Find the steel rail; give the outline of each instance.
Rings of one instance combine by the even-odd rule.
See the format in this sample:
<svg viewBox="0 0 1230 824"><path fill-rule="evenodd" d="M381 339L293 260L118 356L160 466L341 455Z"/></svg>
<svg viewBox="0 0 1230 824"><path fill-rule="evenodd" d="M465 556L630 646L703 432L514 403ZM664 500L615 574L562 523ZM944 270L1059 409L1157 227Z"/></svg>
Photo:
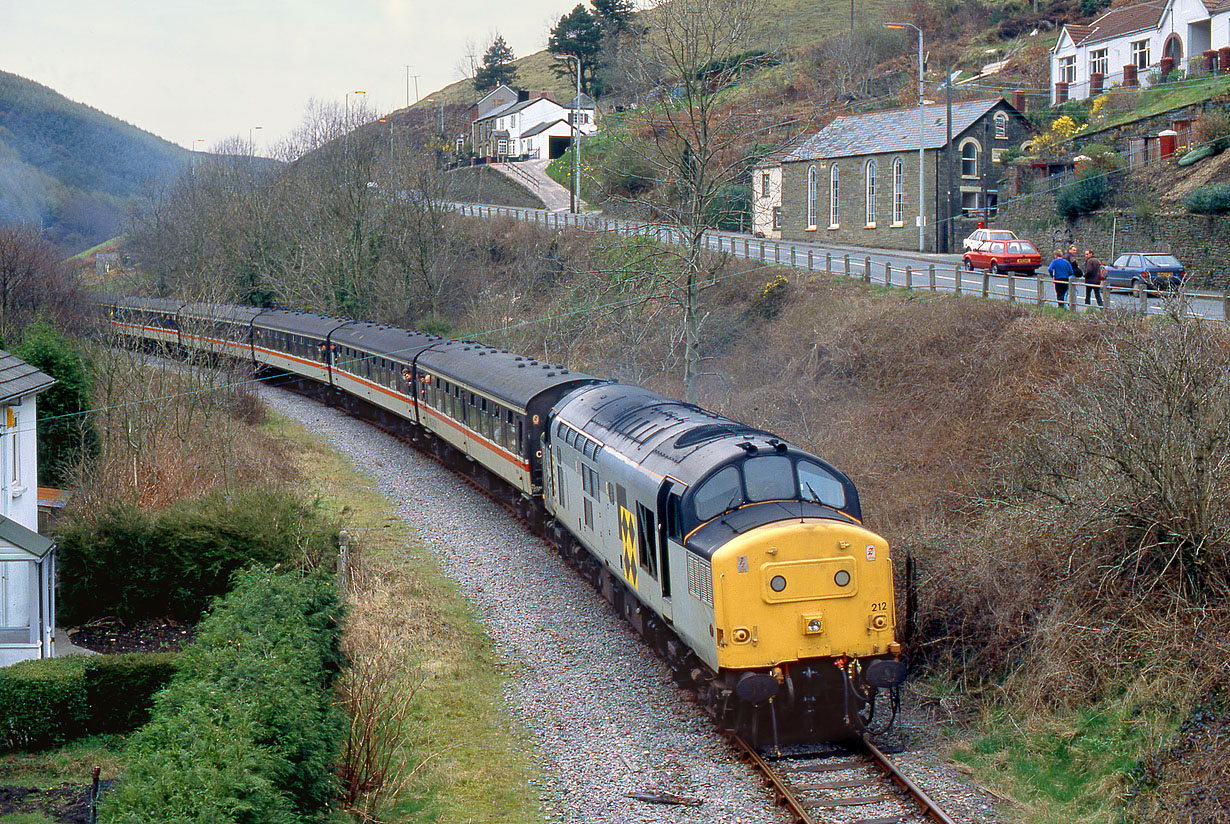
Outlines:
<svg viewBox="0 0 1230 824"><path fill-rule="evenodd" d="M757 751L740 736L732 735L730 738L757 770L761 772L767 782L773 790L779 803L787 809L795 818L796 824L816 824L815 819L811 817L790 788L783 782L778 774L760 755Z"/></svg>
<svg viewBox="0 0 1230 824"><path fill-rule="evenodd" d="M927 817L940 824L957 824L925 792L899 771L879 749L864 737L862 743L868 754L873 760L894 782L908 793L919 806Z"/></svg>

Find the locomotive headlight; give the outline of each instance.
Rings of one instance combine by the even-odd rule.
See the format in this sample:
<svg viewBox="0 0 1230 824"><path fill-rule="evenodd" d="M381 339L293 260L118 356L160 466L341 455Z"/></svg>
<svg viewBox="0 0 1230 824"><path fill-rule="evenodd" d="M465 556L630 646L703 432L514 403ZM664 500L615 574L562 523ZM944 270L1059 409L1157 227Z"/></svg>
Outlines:
<svg viewBox="0 0 1230 824"><path fill-rule="evenodd" d="M823 623L822 614L816 613L806 614L800 616L801 620L800 625L801 630L804 635L818 635L822 633L823 629Z"/></svg>
<svg viewBox="0 0 1230 824"><path fill-rule="evenodd" d="M849 585L851 581L851 574L846 570L839 570L834 577L834 582L840 587L845 587Z"/></svg>
<svg viewBox="0 0 1230 824"><path fill-rule="evenodd" d="M770 586L774 592L781 592L786 588L787 582L783 576L779 575L775 575L770 582Z"/></svg>
<svg viewBox="0 0 1230 824"><path fill-rule="evenodd" d="M807 622L807 632L814 634L821 632L822 626L820 619L813 618Z"/></svg>

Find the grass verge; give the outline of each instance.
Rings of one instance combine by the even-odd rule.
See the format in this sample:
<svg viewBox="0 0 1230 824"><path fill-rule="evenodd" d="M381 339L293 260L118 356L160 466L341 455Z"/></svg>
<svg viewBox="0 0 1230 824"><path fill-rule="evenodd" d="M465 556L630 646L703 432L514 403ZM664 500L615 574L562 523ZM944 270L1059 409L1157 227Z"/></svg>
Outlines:
<svg viewBox="0 0 1230 824"><path fill-rule="evenodd" d="M382 820L448 822L496 821L512 823L541 821L538 798L529 781L539 770L525 744L525 732L507 714L503 694L510 670L479 625L472 608L388 500L363 473L295 424L277 417L269 425L270 432L290 444L303 471L325 508L342 513L359 552L348 627L351 655L379 655L405 710L392 723L400 725L395 774L388 778L388 795L379 806Z"/></svg>
<svg viewBox="0 0 1230 824"><path fill-rule="evenodd" d="M1017 802L1006 810L1009 819L1034 824L1112 824L1123 820L1124 807L1137 765L1173 735L1176 727L1174 710L1123 699L1063 713L1046 714L993 710L984 720L980 737L955 745L952 758L967 768L980 783Z"/></svg>

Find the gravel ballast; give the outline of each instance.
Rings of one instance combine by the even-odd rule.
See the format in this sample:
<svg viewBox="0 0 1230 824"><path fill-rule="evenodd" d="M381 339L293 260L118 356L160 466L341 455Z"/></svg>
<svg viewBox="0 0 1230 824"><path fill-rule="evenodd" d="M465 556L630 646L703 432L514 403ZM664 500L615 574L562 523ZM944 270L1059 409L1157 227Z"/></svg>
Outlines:
<svg viewBox="0 0 1230 824"><path fill-rule="evenodd" d="M506 699L510 710L534 735L544 762L542 798L545 819L578 824L641 822L786 822L789 816L777 808L759 776L718 737L708 716L674 685L668 669L590 586L579 578L554 552L503 509L431 459L390 436L343 413L295 395L265 387L261 395L272 411L297 421L370 475L459 586L503 657L516 666ZM909 770L958 822L997 822L990 797L963 782L936 754L923 749L893 757L909 763ZM627 793L661 794L699 800L700 806L654 804L627 797Z"/></svg>

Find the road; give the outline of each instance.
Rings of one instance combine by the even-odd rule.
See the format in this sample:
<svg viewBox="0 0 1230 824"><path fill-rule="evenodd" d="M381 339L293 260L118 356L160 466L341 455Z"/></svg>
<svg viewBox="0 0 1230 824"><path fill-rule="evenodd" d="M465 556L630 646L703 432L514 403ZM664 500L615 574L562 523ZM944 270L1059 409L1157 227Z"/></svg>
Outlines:
<svg viewBox="0 0 1230 824"><path fill-rule="evenodd" d="M718 230L706 230L704 239L708 250L773 265L846 274L877 284L920 290L967 294L1028 304L1056 305L1054 287L1043 269L1041 277L997 275L963 269L960 255L923 253L820 244L797 241L753 238L747 234ZM595 213L574 214L522 208L458 203L453 206L464 214L480 217L507 216L554 228L574 226L584 229L651 236L664 243L682 244L678 229L667 225L610 217ZM1230 323L1230 293L1185 291L1180 305L1185 313L1209 320ZM1128 308L1144 307L1147 312L1161 314L1177 297L1170 293L1141 296L1103 289L1106 305ZM1069 290L1069 306L1076 311L1085 311L1083 281L1077 281L1077 288Z"/></svg>

